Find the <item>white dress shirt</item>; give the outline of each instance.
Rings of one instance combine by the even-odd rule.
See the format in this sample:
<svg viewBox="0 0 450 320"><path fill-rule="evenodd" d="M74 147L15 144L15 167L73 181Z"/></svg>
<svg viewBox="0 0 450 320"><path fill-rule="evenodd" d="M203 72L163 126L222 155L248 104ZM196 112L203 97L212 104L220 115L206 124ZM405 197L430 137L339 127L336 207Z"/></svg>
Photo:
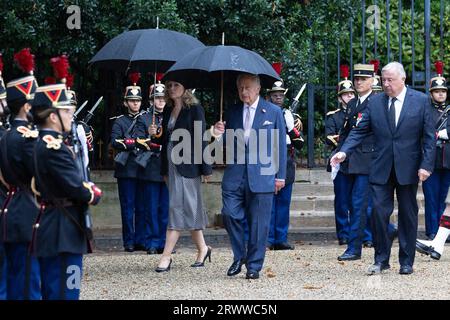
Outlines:
<svg viewBox="0 0 450 320"><path fill-rule="evenodd" d="M257 106L259 102L259 95L252 105L250 105L250 119L249 124L251 128L252 126L255 115ZM243 116L243 125L245 124L246 110L247 104L244 104L242 118Z"/></svg>

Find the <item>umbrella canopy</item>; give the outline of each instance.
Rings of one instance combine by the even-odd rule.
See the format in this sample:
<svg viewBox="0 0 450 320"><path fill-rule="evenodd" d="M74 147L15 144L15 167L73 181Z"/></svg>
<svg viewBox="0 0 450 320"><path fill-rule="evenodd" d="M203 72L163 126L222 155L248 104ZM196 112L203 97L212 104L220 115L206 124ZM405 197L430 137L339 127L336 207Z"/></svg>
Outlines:
<svg viewBox="0 0 450 320"><path fill-rule="evenodd" d="M144 71L157 72L166 72L171 66L188 52L196 48L205 46L199 40L189 35L182 33L165 29L141 29L122 33L111 40L104 46L100 50L88 63L98 67L123 72L133 71L146 72Z"/></svg>
<svg viewBox="0 0 450 320"><path fill-rule="evenodd" d="M173 65L167 72L162 81L172 80L182 83L187 88L221 88L222 76L225 86L235 88L237 76L242 73L247 73L259 75L262 87L271 88L274 82L280 80L280 77L269 63L257 53L237 46L228 46L221 45L197 48L191 51Z"/></svg>

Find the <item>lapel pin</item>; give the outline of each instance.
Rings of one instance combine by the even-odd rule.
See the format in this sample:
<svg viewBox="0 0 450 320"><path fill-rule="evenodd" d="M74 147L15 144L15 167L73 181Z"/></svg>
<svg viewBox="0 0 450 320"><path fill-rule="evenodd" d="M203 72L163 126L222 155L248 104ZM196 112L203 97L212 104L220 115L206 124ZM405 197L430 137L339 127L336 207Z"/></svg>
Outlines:
<svg viewBox="0 0 450 320"><path fill-rule="evenodd" d="M264 113L266 113L266 109L263 108L262 111Z"/></svg>

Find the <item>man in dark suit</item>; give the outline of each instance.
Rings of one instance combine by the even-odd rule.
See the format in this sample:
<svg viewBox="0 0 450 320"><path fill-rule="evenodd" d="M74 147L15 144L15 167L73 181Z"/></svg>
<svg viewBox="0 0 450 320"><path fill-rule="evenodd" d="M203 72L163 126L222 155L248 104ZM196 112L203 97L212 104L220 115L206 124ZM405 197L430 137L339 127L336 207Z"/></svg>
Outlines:
<svg viewBox="0 0 450 320"><path fill-rule="evenodd" d="M384 92L373 97L369 102L367 109L349 135L341 149L331 160L331 164L335 166L346 158L362 141L368 135L373 133L375 150L371 165L369 177L373 200L372 227L375 250L375 262L368 270L368 274L378 274L385 270L390 268L389 262L392 240L387 231L389 218L393 211L394 205L394 189L398 200L399 237L400 249L399 247L400 274L412 274L413 268L418 221L417 191L418 181L425 181L430 175L434 167L435 147L434 123L430 109L430 102L427 95L405 87L406 75L403 66L397 62L391 62L383 68L382 73Z"/></svg>
<svg viewBox="0 0 450 320"><path fill-rule="evenodd" d="M229 109L225 122L218 122L214 127L214 135L218 136L224 133L226 123L227 132L225 136L227 150L233 148L234 152L233 158L228 160L222 183L223 217L226 229L230 238L234 257L234 261L227 273L230 277L239 274L244 263L247 269L246 279L257 279L265 258L265 252L269 229L273 197L285 185L287 148L285 131L286 125L280 108L266 101L259 95L261 87L259 77L251 74L241 74L237 80L237 87L241 103ZM249 235L247 246L244 240L244 230L242 222L246 219L248 223Z"/></svg>

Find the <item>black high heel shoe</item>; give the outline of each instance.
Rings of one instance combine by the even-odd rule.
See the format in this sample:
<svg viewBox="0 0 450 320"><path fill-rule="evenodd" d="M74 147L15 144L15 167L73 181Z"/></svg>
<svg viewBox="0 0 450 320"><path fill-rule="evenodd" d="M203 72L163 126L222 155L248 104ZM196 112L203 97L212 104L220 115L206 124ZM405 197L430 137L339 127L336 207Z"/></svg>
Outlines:
<svg viewBox="0 0 450 320"><path fill-rule="evenodd" d="M211 262L211 256L212 248L210 247L208 247L207 253L204 258L202 262L196 261L193 265L192 263L191 267L203 267L205 264L206 259L209 258L209 262Z"/></svg>
<svg viewBox="0 0 450 320"><path fill-rule="evenodd" d="M161 273L162 272L166 272L170 271L171 263L172 263L172 259L170 257L170 260L169 265L165 268L157 267L155 270L155 272Z"/></svg>

